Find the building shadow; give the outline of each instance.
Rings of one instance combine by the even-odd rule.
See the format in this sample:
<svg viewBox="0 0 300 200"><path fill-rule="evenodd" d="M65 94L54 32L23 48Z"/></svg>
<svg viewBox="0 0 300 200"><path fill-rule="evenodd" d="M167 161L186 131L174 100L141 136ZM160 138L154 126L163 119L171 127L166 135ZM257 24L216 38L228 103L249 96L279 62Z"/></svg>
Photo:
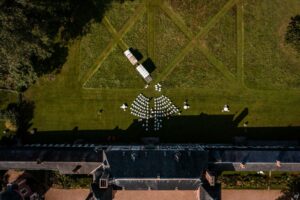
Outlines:
<svg viewBox="0 0 300 200"><path fill-rule="evenodd" d="M279 141L283 142L288 140L299 141L299 137L300 127L240 127L238 122L242 122L248 113L248 109L244 109L241 113L236 116L232 114L212 115L203 113L193 116L174 116L163 120L162 124L162 128L158 131L151 130L151 127L147 132L140 121L134 120L130 126L125 130L121 129L117 126L113 129L109 130L81 130L80 127L76 127L72 130L68 131L37 131L35 134L27 135L25 143L74 143L79 144L83 143L116 144L128 144L148 142L163 143L232 143L236 137L242 137L248 140L258 140L262 143L265 141Z"/></svg>
<svg viewBox="0 0 300 200"><path fill-rule="evenodd" d="M32 59L33 67L38 76L43 76L41 75L48 74L54 72L58 73L60 72L63 65L66 61L68 54L68 48L64 46L57 44L56 43L53 47L53 51L52 55L44 60L40 60L33 56Z"/></svg>
<svg viewBox="0 0 300 200"><path fill-rule="evenodd" d="M242 122L249 113L249 111L247 107L243 109L237 116L236 118L235 116L233 123L237 126Z"/></svg>

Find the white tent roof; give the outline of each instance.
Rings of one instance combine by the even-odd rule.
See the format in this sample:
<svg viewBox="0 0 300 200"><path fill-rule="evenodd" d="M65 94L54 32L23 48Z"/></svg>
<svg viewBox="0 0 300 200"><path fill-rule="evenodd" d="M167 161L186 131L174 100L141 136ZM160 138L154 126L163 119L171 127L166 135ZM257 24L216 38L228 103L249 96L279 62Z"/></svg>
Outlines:
<svg viewBox="0 0 300 200"><path fill-rule="evenodd" d="M125 51L124 54L128 59L131 63L133 65L137 64L138 61L137 60L134 55L133 55L129 49Z"/></svg>
<svg viewBox="0 0 300 200"><path fill-rule="evenodd" d="M139 73L144 79L150 75L148 71L144 68L144 66L140 64L140 65L137 66L136 69Z"/></svg>

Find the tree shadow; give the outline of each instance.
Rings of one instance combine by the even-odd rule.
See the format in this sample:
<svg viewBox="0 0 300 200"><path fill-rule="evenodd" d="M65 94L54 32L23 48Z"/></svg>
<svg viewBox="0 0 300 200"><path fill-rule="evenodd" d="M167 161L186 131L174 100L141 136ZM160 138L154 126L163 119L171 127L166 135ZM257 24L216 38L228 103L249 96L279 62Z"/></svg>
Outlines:
<svg viewBox="0 0 300 200"><path fill-rule="evenodd" d="M45 74L50 74L48 73L54 72L59 73L63 65L66 61L66 59L68 55L68 48L63 46L59 44L55 44L53 48L53 54L48 58L44 60L37 60L37 58L36 57L32 57L32 60L34 69L38 76L41 76Z"/></svg>
<svg viewBox="0 0 300 200"><path fill-rule="evenodd" d="M34 114L35 105L33 101L26 101L28 100L20 102L19 107L19 111L18 126L18 133L21 135L25 133L27 133L28 129L32 126L31 120L32 121Z"/></svg>
<svg viewBox="0 0 300 200"><path fill-rule="evenodd" d="M300 31L299 27L300 23L300 15L295 15L297 16L291 17L291 21L290 21L285 35L285 39L287 43L291 45L300 53Z"/></svg>
<svg viewBox="0 0 300 200"><path fill-rule="evenodd" d="M153 62L150 58L147 58L143 63L143 65L149 73L152 73L156 68L155 64Z"/></svg>
<svg viewBox="0 0 300 200"><path fill-rule="evenodd" d="M28 131L28 130L32 125L32 123L31 122L34 116L35 103L33 101L25 100L23 98L21 94L19 97L19 102L17 103L12 103L8 105L7 110L8 110L12 111L15 115L16 121L17 131L17 135L23 137Z"/></svg>

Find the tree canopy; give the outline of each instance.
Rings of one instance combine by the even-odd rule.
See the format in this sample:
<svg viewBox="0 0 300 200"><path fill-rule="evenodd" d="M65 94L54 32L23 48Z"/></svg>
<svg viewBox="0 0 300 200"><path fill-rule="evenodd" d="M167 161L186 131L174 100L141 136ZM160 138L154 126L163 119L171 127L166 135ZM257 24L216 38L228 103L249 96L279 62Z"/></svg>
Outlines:
<svg viewBox="0 0 300 200"><path fill-rule="evenodd" d="M1 0L0 5L0 88L7 88L17 90L22 90L28 88L36 79L40 75L51 71L61 66L63 61L66 56L65 45L70 39L75 38L84 32L86 25L91 19L100 20L106 8L109 4L111 0L88 0L84 1L78 0L67 0L63 1L59 0Z"/></svg>
<svg viewBox="0 0 300 200"><path fill-rule="evenodd" d="M287 43L292 45L299 53L300 51L300 15L295 15L297 16L292 17L290 22L288 26L285 38Z"/></svg>
<svg viewBox="0 0 300 200"><path fill-rule="evenodd" d="M276 200L299 200L300 198L300 177L296 175L294 175L296 176L292 179L290 181L287 186L287 187L282 190L282 195Z"/></svg>

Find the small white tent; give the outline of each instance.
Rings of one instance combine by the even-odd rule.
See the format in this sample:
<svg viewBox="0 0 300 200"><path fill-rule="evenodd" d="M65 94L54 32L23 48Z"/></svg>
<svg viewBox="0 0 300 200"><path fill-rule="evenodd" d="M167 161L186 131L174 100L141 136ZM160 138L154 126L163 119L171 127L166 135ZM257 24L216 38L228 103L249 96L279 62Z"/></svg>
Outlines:
<svg viewBox="0 0 300 200"><path fill-rule="evenodd" d="M141 76L142 76L144 80L148 83L152 81L152 79L149 73L144 67L142 64L139 64L136 68L136 69Z"/></svg>

